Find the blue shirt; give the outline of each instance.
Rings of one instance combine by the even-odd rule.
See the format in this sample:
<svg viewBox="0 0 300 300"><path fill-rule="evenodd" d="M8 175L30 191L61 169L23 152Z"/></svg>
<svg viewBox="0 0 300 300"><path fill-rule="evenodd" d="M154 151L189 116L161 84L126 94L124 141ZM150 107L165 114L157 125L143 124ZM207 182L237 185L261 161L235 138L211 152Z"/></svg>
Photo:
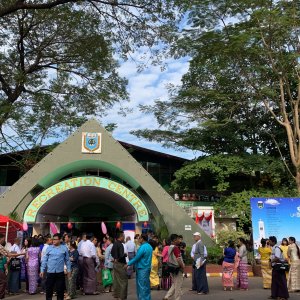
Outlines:
<svg viewBox="0 0 300 300"><path fill-rule="evenodd" d="M62 245L59 246L49 245L44 256L43 257L41 264L41 272L45 272L46 267L47 269L47 273L59 273L64 272L64 265L66 265L68 273L69 272L71 272L71 263L70 263L68 250L66 246Z"/></svg>
<svg viewBox="0 0 300 300"><path fill-rule="evenodd" d="M224 249L224 261L228 263L234 263L236 252L237 251L233 248L229 247Z"/></svg>
<svg viewBox="0 0 300 300"><path fill-rule="evenodd" d="M137 269L149 269L151 268L152 258L152 254L153 250L151 245L147 242L144 242L139 248L135 257L128 262L128 266L135 264Z"/></svg>

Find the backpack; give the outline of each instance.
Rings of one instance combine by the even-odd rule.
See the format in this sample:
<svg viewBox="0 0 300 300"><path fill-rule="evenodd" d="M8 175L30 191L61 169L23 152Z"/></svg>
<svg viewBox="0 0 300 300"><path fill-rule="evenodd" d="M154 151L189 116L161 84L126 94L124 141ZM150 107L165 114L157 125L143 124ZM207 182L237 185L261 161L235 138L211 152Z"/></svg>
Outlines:
<svg viewBox="0 0 300 300"><path fill-rule="evenodd" d="M169 247L168 254L168 259L166 267L168 273L177 275L180 269L179 263L178 262L175 256L174 251L174 245L172 245Z"/></svg>
<svg viewBox="0 0 300 300"><path fill-rule="evenodd" d="M17 258L11 258L10 261L10 270L13 271L17 271L21 270L21 260Z"/></svg>

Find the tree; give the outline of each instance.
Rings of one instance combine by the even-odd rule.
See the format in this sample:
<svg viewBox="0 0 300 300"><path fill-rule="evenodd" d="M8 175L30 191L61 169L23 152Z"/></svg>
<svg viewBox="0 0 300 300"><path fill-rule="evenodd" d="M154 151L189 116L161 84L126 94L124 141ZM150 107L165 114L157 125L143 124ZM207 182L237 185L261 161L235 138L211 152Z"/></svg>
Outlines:
<svg viewBox="0 0 300 300"><path fill-rule="evenodd" d="M38 140L37 144L46 137L52 137L61 134L62 130L69 130L80 125L90 116L102 117L113 104L129 100L126 88L127 81L117 74L117 59L126 59L132 52L141 47L150 49L150 60L159 59L160 53L154 46L166 40L169 32L174 25L175 19L174 1L128 1L124 2L110 1L75 1L59 0L37 1L3 0L0 4L0 127L3 144L17 145L17 141L7 141L12 135L22 135L30 143Z"/></svg>
<svg viewBox="0 0 300 300"><path fill-rule="evenodd" d="M251 226L251 212L249 199L252 197L271 197L294 196L297 194L296 190L290 187L292 179L288 175L283 163L276 158L271 157L267 155L243 154L245 155L214 155L206 157L201 157L196 160L189 162L175 173L175 179L172 183L172 189L174 192L183 191L187 192L194 188L195 183L208 185L208 189L215 189L221 198L214 204L215 216L233 216L237 218L238 228L248 233Z"/></svg>
<svg viewBox="0 0 300 300"><path fill-rule="evenodd" d="M211 188L219 192L239 192L245 189L247 190L256 188L277 189L288 184L288 178L285 171L284 165L277 159L269 156L244 154L246 155L216 155L205 157L200 157L199 159L189 162L175 173L175 179L172 183L172 190L175 192L180 190L187 191L193 188L193 184L201 179L210 182Z"/></svg>
<svg viewBox="0 0 300 300"><path fill-rule="evenodd" d="M198 124L209 129L211 124L220 127L220 141L228 140L227 124L238 125L235 131L240 132L242 122L236 122L235 116L243 116L242 120L246 120L247 109L250 114L249 120L259 119L252 132L250 123L244 127L246 134L239 135L244 143L252 136L252 145L243 147L245 152L254 152L253 145L256 145L258 153L265 153L263 145L270 145L269 141L273 140L273 150L275 145L279 147L283 161L293 175L299 194L300 192L300 140L299 107L300 95L299 58L299 30L300 26L299 5L297 1L236 1L196 0L190 2L189 27L180 37L173 52L177 55L183 55L188 54L192 56L189 72L183 79L183 86L178 90L174 90L174 96L169 103L177 105L172 113L169 105L162 107L162 103L158 102L154 113L160 109L161 113L158 118L166 120L167 129L176 136L179 131L179 127L187 116L193 116L190 120L190 127ZM237 107L242 107L241 114L234 113ZM180 100L184 105L180 109ZM169 122L168 118L172 118L173 122ZM224 113L216 117L219 112ZM226 110L222 109L227 105ZM182 133L188 132L191 128ZM162 131L161 135L164 140Z"/></svg>

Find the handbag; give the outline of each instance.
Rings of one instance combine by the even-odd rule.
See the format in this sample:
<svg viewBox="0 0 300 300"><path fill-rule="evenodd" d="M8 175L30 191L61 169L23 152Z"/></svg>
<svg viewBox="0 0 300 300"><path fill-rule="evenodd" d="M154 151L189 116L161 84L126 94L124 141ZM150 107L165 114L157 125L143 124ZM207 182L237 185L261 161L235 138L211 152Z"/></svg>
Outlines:
<svg viewBox="0 0 300 300"><path fill-rule="evenodd" d="M289 271L290 266L289 265L287 262L278 262L280 263L276 263L273 265L273 269L277 271Z"/></svg>
<svg viewBox="0 0 300 300"><path fill-rule="evenodd" d="M109 269L102 269L102 283L104 287L109 286L113 284L113 281L111 273Z"/></svg>
<svg viewBox="0 0 300 300"><path fill-rule="evenodd" d="M17 258L11 258L10 261L10 270L13 271L17 271L21 270L21 260Z"/></svg>

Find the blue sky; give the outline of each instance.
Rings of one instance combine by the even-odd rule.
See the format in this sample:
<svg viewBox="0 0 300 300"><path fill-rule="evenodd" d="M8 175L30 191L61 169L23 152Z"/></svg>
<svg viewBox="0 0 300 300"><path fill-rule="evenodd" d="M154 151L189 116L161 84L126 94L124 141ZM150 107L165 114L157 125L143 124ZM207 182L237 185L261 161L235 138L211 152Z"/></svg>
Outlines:
<svg viewBox="0 0 300 300"><path fill-rule="evenodd" d="M117 128L113 133L114 138L126 142L147 148L182 157L191 159L200 155L193 151L187 151L183 152L168 148L164 148L159 144L155 142L150 142L143 139L139 139L130 133L131 130L148 128L153 129L158 128L158 125L153 115L148 115L141 113L138 106L141 104L151 105L156 99L165 100L168 98L166 85L170 83L176 85L180 84L182 75L188 71L188 58L182 58L177 60L169 59L166 62L166 69L162 71L160 66L156 66L150 65L141 72L137 72L137 65L133 60L129 60L121 64L119 70L119 74L128 79L128 90L130 97L130 102L121 105L132 109L132 112L127 114L125 118L117 113L118 109L121 106L117 105L109 111L107 116L102 119L102 124L113 123L117 123ZM136 53L134 58L138 59L139 53Z"/></svg>

